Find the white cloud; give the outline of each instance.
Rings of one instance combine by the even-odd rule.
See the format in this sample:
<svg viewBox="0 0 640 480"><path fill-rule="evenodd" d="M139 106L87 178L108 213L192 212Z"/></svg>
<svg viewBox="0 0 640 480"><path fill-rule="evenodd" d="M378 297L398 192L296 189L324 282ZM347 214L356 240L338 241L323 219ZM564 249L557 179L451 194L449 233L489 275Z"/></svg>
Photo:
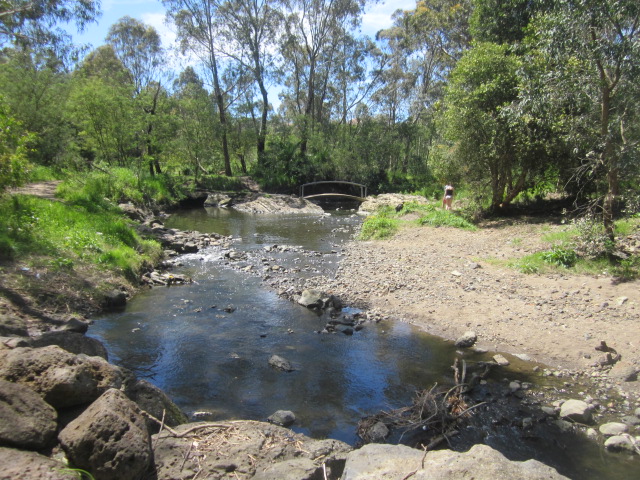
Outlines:
<svg viewBox="0 0 640 480"><path fill-rule="evenodd" d="M391 27L393 23L392 18L393 13L397 10L406 10L415 9L416 4L416 0L388 0L371 5L363 16L362 25L362 32L373 37L379 30Z"/></svg>

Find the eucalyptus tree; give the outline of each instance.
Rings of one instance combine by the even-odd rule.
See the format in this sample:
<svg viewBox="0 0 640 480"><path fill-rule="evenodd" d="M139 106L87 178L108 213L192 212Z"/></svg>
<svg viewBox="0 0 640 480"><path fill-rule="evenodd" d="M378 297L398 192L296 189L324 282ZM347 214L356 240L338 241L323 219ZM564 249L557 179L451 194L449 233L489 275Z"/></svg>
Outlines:
<svg viewBox="0 0 640 480"><path fill-rule="evenodd" d="M99 8L100 4L99 0L5 0L0 3L0 45L12 44L25 45L32 47L45 46L50 47L70 42L70 36L59 25L74 22L78 30L83 30L87 24L95 20L100 14Z"/></svg>
<svg viewBox="0 0 640 480"><path fill-rule="evenodd" d="M576 176L590 177L603 183L602 202L603 224L609 237L614 240L613 214L615 201L620 192L621 178L635 173L637 183L638 161L638 124L640 120L640 90L637 85L640 74L640 3L635 0L557 0L550 11L535 20L530 41L538 49L532 57L547 69L534 87L528 91L528 100L534 104L553 105L549 110L582 164Z"/></svg>
<svg viewBox="0 0 640 480"><path fill-rule="evenodd" d="M142 113L135 103L135 87L130 81L130 74L118 58L110 45L103 45L86 56L74 73L68 108L69 119L77 125L78 132L77 147L80 154L89 165L93 165L94 161L103 162L110 166L130 167L133 159L139 158L142 147L138 134L143 127L144 121Z"/></svg>
<svg viewBox="0 0 640 480"><path fill-rule="evenodd" d="M533 186L538 174L543 171L549 160L548 150L549 138L539 132L545 132L545 124L522 111L523 102L519 95L522 82L521 73L524 67L522 58L511 54L509 46L487 42L475 44L458 62L451 74L444 101L442 121L444 137L450 144L448 151L435 156L433 167L441 178L452 179L454 175L472 185L479 197L488 192L491 210L496 210L511 203L518 194Z"/></svg>
<svg viewBox="0 0 640 480"><path fill-rule="evenodd" d="M430 110L435 101L441 98L448 74L469 45L471 39L468 24L472 9L472 0L419 0L414 10L398 11L394 14L394 24L391 28L378 33L378 39L382 41L385 55L389 57L389 71L387 75L383 95L388 97L389 93L398 92L404 98L409 100L408 110L403 112L405 118L409 116L416 121L426 112ZM399 112L393 111L393 119L397 118Z"/></svg>
<svg viewBox="0 0 640 480"><path fill-rule="evenodd" d="M244 69L250 72L260 93L261 103L260 121L257 131L257 154L259 162L265 149L269 108L269 82L275 78L275 49L276 41L282 21L282 16L279 9L280 0L226 0L217 11L222 25L220 34L224 40L223 49L225 55L234 59Z"/></svg>
<svg viewBox="0 0 640 480"><path fill-rule="evenodd" d="M284 105L301 120L301 131L300 152L305 155L310 133L322 118L324 100L341 43L359 26L362 14L367 0L287 0L285 4L285 29L281 47L285 68L291 73L286 83L287 89Z"/></svg>
<svg viewBox="0 0 640 480"><path fill-rule="evenodd" d="M26 154L32 162L45 165L60 165L68 160L68 143L72 134L70 123L65 121L64 110L68 94L69 75L63 64L53 52L44 50L33 50L26 46L5 50L3 60L0 64L0 95L4 96L6 105L25 130L37 134Z"/></svg>
<svg viewBox="0 0 640 480"><path fill-rule="evenodd" d="M215 139L220 132L220 125L216 118L215 106L210 99L210 95L204 87L204 83L192 67L187 67L174 82L173 88L174 92L173 98L174 100L173 113L177 123L177 131L172 146L172 154L180 159L187 158L190 165L189 170L197 184L201 174L210 174L214 168L219 170L220 164L216 165L215 159L220 157L220 150L216 146ZM175 163L181 165L182 160ZM184 167L180 170L185 171Z"/></svg>
<svg viewBox="0 0 640 480"><path fill-rule="evenodd" d="M220 2L216 0L163 0L163 4L167 9L168 17L175 23L183 51L191 50L203 63L211 81L221 129L221 139L226 176L231 176L232 174L228 143L228 129L227 112L228 104L221 81L220 68L220 43L222 39L219 29L219 10L221 6Z"/></svg>
<svg viewBox="0 0 640 480"><path fill-rule="evenodd" d="M154 129L157 119L159 103L162 97L162 77L166 67L164 60L165 56L162 46L160 36L154 28L126 15L113 25L109 30L106 40L129 73L138 102L148 118L144 130L146 150L145 154L149 165L149 171L151 175L158 174L162 171L155 146Z"/></svg>

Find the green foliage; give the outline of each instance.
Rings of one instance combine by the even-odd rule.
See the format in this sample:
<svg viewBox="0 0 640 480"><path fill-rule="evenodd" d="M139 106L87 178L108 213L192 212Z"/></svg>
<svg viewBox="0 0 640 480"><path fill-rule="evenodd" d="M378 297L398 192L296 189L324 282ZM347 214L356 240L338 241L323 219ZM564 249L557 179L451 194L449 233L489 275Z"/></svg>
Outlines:
<svg viewBox="0 0 640 480"><path fill-rule="evenodd" d="M0 243L1 249L0 258L7 259L33 254L51 256L51 266L58 269L73 269L78 262L88 262L119 270L132 279L140 273L141 268L158 260L161 255L161 247L154 241L142 240L128 222L116 210L94 208L90 210L77 205L70 205L27 196L14 195L0 200Z"/></svg>
<svg viewBox="0 0 640 480"><path fill-rule="evenodd" d="M545 262L567 268L573 267L576 263L578 259L577 253L572 249L566 246L556 245L550 251L542 252L542 258Z"/></svg>
<svg viewBox="0 0 640 480"><path fill-rule="evenodd" d="M20 124L9 113L1 98L0 99L0 193L7 187L20 185L28 178L31 167L27 159L28 143L33 137L25 133Z"/></svg>
<svg viewBox="0 0 640 480"><path fill-rule="evenodd" d="M461 216L456 212L449 211L438 209L434 207L432 210L418 219L418 224L436 227L445 226L470 230L477 230L477 227Z"/></svg>
<svg viewBox="0 0 640 480"><path fill-rule="evenodd" d="M621 260L614 268L613 272L616 277L623 281L629 281L634 280L640 277L640 256L633 256L626 259Z"/></svg>
<svg viewBox="0 0 640 480"><path fill-rule="evenodd" d="M206 175L199 178L197 185L200 188L215 191L241 191L243 188L243 184L240 178L234 177L230 177L222 175Z"/></svg>
<svg viewBox="0 0 640 480"><path fill-rule="evenodd" d="M114 208L115 204L131 202L137 205L165 205L174 202L180 195L171 177L164 175L150 175L145 172L137 174L132 169L116 167L105 171L93 171L83 176L78 175L63 182L58 188L59 195L70 203L83 206L89 211Z"/></svg>
<svg viewBox="0 0 640 480"><path fill-rule="evenodd" d="M363 223L359 236L359 240L375 240L387 238L392 236L396 233L399 223L397 219L389 218L383 214L377 214L379 215L367 217Z"/></svg>

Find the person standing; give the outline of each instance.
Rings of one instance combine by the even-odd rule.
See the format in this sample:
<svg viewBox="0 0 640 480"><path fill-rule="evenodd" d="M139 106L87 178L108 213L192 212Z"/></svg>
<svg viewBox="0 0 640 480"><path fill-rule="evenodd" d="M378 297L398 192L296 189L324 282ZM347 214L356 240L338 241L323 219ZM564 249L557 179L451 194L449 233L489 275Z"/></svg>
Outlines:
<svg viewBox="0 0 640 480"><path fill-rule="evenodd" d="M447 184L444 188L444 195L442 203L444 209L447 210L451 210L452 208L452 203L454 192L454 187L451 185Z"/></svg>

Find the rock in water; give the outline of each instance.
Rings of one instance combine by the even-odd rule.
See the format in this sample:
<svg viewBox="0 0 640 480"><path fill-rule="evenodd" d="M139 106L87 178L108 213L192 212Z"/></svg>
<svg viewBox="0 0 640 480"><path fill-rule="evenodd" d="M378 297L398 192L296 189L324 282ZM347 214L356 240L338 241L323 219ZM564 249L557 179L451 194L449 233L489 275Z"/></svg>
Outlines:
<svg viewBox="0 0 640 480"><path fill-rule="evenodd" d="M290 362L282 357L276 355L272 355L269 360L268 364L277 369L284 371L289 372L294 370Z"/></svg>
<svg viewBox="0 0 640 480"><path fill-rule="evenodd" d="M592 406L581 400L572 399L562 403L560 414L560 418L569 420L580 423L589 424L592 422Z"/></svg>
<svg viewBox="0 0 640 480"><path fill-rule="evenodd" d="M460 337L455 341L455 346L461 348L467 348L471 347L476 343L477 339L477 334L473 331L467 331Z"/></svg>
<svg viewBox="0 0 640 480"><path fill-rule="evenodd" d="M283 410L278 410L266 419L271 423L287 427L294 423L296 419L294 412Z"/></svg>

